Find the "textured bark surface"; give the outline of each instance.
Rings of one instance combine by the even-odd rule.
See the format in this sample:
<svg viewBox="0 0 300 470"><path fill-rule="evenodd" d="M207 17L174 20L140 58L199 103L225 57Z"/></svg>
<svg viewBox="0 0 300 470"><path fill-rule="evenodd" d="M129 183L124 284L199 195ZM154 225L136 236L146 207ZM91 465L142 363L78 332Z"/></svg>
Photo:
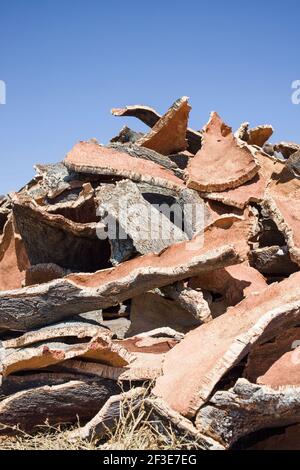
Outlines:
<svg viewBox="0 0 300 470"><path fill-rule="evenodd" d="M190 278L189 285L195 288L200 288L214 293L221 294L226 303L227 307L235 305L248 295L254 292L258 292L266 288L267 284L263 276L255 269L250 267L246 262L237 267L233 266L219 270L215 270L209 273L204 273L194 278Z"/></svg>
<svg viewBox="0 0 300 470"><path fill-rule="evenodd" d="M286 164L286 165L293 175L297 178L299 178L300 176L300 150L298 150L298 151L294 153L287 159Z"/></svg>
<svg viewBox="0 0 300 470"><path fill-rule="evenodd" d="M25 271L30 265L24 246L22 239L15 229L12 215L10 214L4 226L2 235L0 241L0 290L8 290L22 287L25 279Z"/></svg>
<svg viewBox="0 0 300 470"><path fill-rule="evenodd" d="M136 132L126 126L125 126L120 130L119 134L110 140L111 143L119 143L123 144L128 143L136 143L144 134L140 132Z"/></svg>
<svg viewBox="0 0 300 470"><path fill-rule="evenodd" d="M228 309L226 313L212 322L202 325L186 335L185 339L166 354L163 369L163 376L159 378L153 391L155 395L164 398L171 407L186 416L193 417L201 406L206 402L213 389L226 372L239 362L265 334L275 337L279 328L293 326L299 322L300 308L300 291L299 284L300 276L297 272L288 279L277 284L273 284L257 294L251 294L236 306ZM206 344L210 345L208 354L206 348ZM176 392L179 388L181 391L180 395ZM202 349L198 345L203 345Z"/></svg>
<svg viewBox="0 0 300 470"><path fill-rule="evenodd" d="M268 215L276 224L278 228L284 235L292 260L300 266L300 180L294 177L288 168L284 168L281 172L274 175L268 191L268 196L263 203L263 207Z"/></svg>
<svg viewBox="0 0 300 470"><path fill-rule="evenodd" d="M56 264L63 268L88 272L107 267L110 254L110 248L107 240L101 240L97 237L96 230L96 222L84 224L72 221L59 214L51 214L41 207L38 207L29 200L25 200L15 194L13 210L17 228L22 237L31 265L52 263Z"/></svg>
<svg viewBox="0 0 300 470"><path fill-rule="evenodd" d="M50 326L31 331L13 339L1 341L4 348L18 348L30 345L31 344L51 339L64 338L76 338L80 339L93 337L99 333L104 333L107 337L111 336L109 330L99 324L80 321L69 321L65 322L59 323Z"/></svg>
<svg viewBox="0 0 300 470"><path fill-rule="evenodd" d="M287 352L276 361L270 367L263 376L258 377L257 382L259 384L268 386L274 389L281 389L288 386L299 387L300 385L300 351L299 346L295 351L291 351Z"/></svg>
<svg viewBox="0 0 300 470"><path fill-rule="evenodd" d="M109 221L118 221L119 233L118 242L121 252L114 253L114 259L122 260L123 248L123 239L126 246L128 246L128 237L132 245L132 253L146 254L149 253L158 253L169 245L188 239L187 235L178 227L170 221L168 217L161 212L144 199L137 186L131 181L126 180L120 182L108 189L106 185L97 192L97 203L100 211L108 215ZM116 233L112 233L111 237L115 238Z"/></svg>
<svg viewBox="0 0 300 470"><path fill-rule="evenodd" d="M61 278L66 276L66 275L70 274L70 270L65 269L53 263L41 263L43 264L38 264L30 267L26 270L25 275L25 286L27 286L49 282L55 279Z"/></svg>
<svg viewBox="0 0 300 470"><path fill-rule="evenodd" d="M120 382L130 382L153 381L162 374L162 368L165 354L138 353L134 353L135 358L128 366L120 367L115 367L93 362L86 362L78 360L68 360L60 364L55 370L62 370L90 375L95 375L101 377L119 381Z"/></svg>
<svg viewBox="0 0 300 470"><path fill-rule="evenodd" d="M151 161L163 167L168 170L172 171L180 178L182 178L183 174L181 170L178 167L169 157L149 148L143 147L136 144L125 144L127 145L121 144L116 143L114 144L110 144L109 147L118 151L122 153L122 152L126 153L134 158L136 158Z"/></svg>
<svg viewBox="0 0 300 470"><path fill-rule="evenodd" d="M193 329L201 324L200 320L195 318L194 314L190 312L176 301L165 298L159 294L154 292L147 292L132 299L130 319L131 317L131 324L129 329L126 334L126 337L135 336L153 329L154 328L170 327L180 332L185 333Z"/></svg>
<svg viewBox="0 0 300 470"><path fill-rule="evenodd" d="M175 301L178 305L188 312L197 320L202 323L213 320L212 319L209 302L204 292L199 289L194 289L189 286L183 282L180 282L167 286L161 289L162 294L168 298Z"/></svg>
<svg viewBox="0 0 300 470"><path fill-rule="evenodd" d="M248 356L246 365L244 371L244 377L251 382L255 383L259 377L264 375L278 360L288 352L292 352L295 344L297 344L300 339L300 326L295 326L297 327L290 328L285 331L279 331L276 338L270 341L259 344L252 349ZM298 354L295 350L295 360L298 356Z"/></svg>
<svg viewBox="0 0 300 470"><path fill-rule="evenodd" d="M137 105L132 106L128 106L124 108L115 108L111 110L112 114L115 116L119 116L123 117L128 116L132 116L137 118L150 127L153 128L156 123L158 122L161 117L154 109L147 106ZM188 142L188 150L194 155L201 147L202 138L200 132L188 128L186 133L186 137Z"/></svg>
<svg viewBox="0 0 300 470"><path fill-rule="evenodd" d="M0 328L21 331L48 324L54 323L77 314L111 306L138 295L153 288L163 286L196 275L201 272L222 267L239 262L245 244L236 242L236 250L228 244L224 246L229 240L218 239L216 235L227 231L227 228L221 228L217 226L210 226L205 232L205 243L203 248L202 237L190 241L172 245L158 255L146 255L124 263L116 268L100 271L93 274L83 274L73 275L37 286L27 287L23 289L0 293ZM241 233L245 228L244 221L236 224L235 233Z"/></svg>
<svg viewBox="0 0 300 470"><path fill-rule="evenodd" d="M292 154L300 150L300 144L295 143L291 142L280 142L276 144L274 144L274 148L275 152L278 152L282 154L284 158L288 159Z"/></svg>
<svg viewBox="0 0 300 470"><path fill-rule="evenodd" d="M251 265L260 272L264 274L271 275L289 275L295 272L299 269L296 263L292 262L286 246L281 247L279 246L266 246L268 247L259 248L252 250L249 254L249 260Z"/></svg>
<svg viewBox="0 0 300 470"><path fill-rule="evenodd" d="M139 145L156 151L162 154L166 155L179 152L185 150L187 147L187 143L186 136L189 114L191 107L189 106L187 97L180 98L170 108L157 122L152 128L150 132L141 138L138 142Z"/></svg>
<svg viewBox="0 0 300 470"><path fill-rule="evenodd" d="M211 399L209 404L201 409L196 418L196 427L201 433L209 435L228 448L240 438L245 435L260 429L293 424L300 422L300 389L291 387L282 390L276 391L266 387L249 383L244 379L239 379L235 386L228 391L219 391L215 393Z"/></svg>
<svg viewBox="0 0 300 470"><path fill-rule="evenodd" d="M146 388L138 387L114 396L110 397L103 407L100 410L85 426L71 433L69 438L77 438L91 442L92 441L97 441L101 439L114 431L122 417L126 419L129 413L133 416L137 414L142 405L142 403L146 393Z"/></svg>
<svg viewBox="0 0 300 470"><path fill-rule="evenodd" d="M278 162L275 158L269 157L253 149L255 158L260 166L258 173L249 181L233 189L227 189L223 191L206 193L202 193L203 197L212 200L221 202L224 204L241 209L243 209L250 203L260 203L265 197L267 188L269 184L271 176L274 171L280 171L283 167L283 162Z"/></svg>
<svg viewBox="0 0 300 470"><path fill-rule="evenodd" d="M212 438L199 432L191 422L191 421L185 418L181 415L173 410L162 400L158 398L147 398L144 401L144 406L152 426L163 435L175 434L179 439L182 438L188 440L202 450L224 450L224 446Z"/></svg>
<svg viewBox="0 0 300 470"><path fill-rule="evenodd" d="M88 142L80 142L70 151L64 161L65 165L70 169L81 173L125 177L137 182L144 182L176 190L177 189L183 187L183 182L170 171L152 161L133 157L127 153L110 148L101 146L99 144Z"/></svg>
<svg viewBox="0 0 300 470"><path fill-rule="evenodd" d="M233 135L230 128L223 123L220 117L216 113L212 113L210 120L204 130L202 148L190 162L187 168L187 186L194 189L204 192L212 192L235 188L250 180L257 174L260 167L249 148L237 140Z"/></svg>
<svg viewBox="0 0 300 470"><path fill-rule="evenodd" d="M1 373L4 377L20 371L39 369L76 357L80 357L110 366L121 367L129 364L135 357L119 344L114 343L107 332L100 331L89 341L71 344L61 341L41 341L28 347L16 349L12 348L1 351Z"/></svg>
<svg viewBox="0 0 300 470"><path fill-rule="evenodd" d="M32 432L38 430L37 426L43 425L47 422L51 425L56 425L64 423L74 423L78 421L83 422L93 417L111 396L119 392L119 388L115 382L105 379L99 379L95 378L91 379L71 381L61 385L45 386L19 392L7 398L0 402L0 422L3 427L0 434L14 434L18 431L11 428L17 426L23 431Z"/></svg>
<svg viewBox="0 0 300 470"><path fill-rule="evenodd" d="M274 131L273 127L270 125L261 125L254 128L249 128L249 123L243 123L238 131L237 130L236 136L248 143L250 145L255 145L259 147L263 147L264 145L269 139L272 135Z"/></svg>

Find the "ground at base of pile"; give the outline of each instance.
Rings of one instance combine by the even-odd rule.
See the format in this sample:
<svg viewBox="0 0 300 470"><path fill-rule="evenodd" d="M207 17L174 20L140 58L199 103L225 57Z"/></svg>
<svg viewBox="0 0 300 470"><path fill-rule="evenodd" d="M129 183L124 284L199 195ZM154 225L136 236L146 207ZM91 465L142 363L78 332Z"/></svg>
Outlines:
<svg viewBox="0 0 300 470"><path fill-rule="evenodd" d="M153 429L150 422L138 422L138 419L128 426L124 421L120 422L118 427L113 434L110 435L105 443L97 443L89 442L79 439L70 439L69 434L74 428L67 428L63 429L46 426L38 433L34 435L23 433L16 437L10 437L0 438L0 450L83 450L87 451L96 450L102 451L111 450L198 450L198 446L187 439L183 438L178 438L171 430L167 430L167 435L163 436Z"/></svg>

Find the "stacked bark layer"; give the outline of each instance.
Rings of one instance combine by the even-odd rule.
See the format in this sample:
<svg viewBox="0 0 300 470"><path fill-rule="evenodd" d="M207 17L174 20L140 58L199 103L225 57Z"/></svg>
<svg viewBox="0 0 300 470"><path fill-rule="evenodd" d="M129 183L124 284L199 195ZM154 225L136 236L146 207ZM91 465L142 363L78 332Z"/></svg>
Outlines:
<svg viewBox="0 0 300 470"><path fill-rule="evenodd" d="M213 112L207 125L199 132L188 127L189 105L187 97L182 97L162 116L147 106L132 106L112 110L113 115L137 117L151 128L144 134L126 127L105 146L93 140L76 144L61 164L36 165L36 176L21 190L0 200L0 342L0 434L17 433L19 428L31 432L46 421L53 425L80 421L82 426L77 433L83 439L102 439L127 408L137 414L141 408L148 410L148 417L161 432L170 425L177 434L188 436L202 449L271 448L279 444L284 448L299 448L300 402L300 214L299 145L285 142L272 145L268 141L274 131L270 125L251 128L245 122L236 133Z"/></svg>

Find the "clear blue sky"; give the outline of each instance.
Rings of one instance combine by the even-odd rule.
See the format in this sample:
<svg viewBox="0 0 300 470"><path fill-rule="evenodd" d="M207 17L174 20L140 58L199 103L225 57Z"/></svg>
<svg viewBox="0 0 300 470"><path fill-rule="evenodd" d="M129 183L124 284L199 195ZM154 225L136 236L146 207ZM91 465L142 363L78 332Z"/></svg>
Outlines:
<svg viewBox="0 0 300 470"><path fill-rule="evenodd" d="M130 104L148 104L163 113L177 97L189 95L192 107L190 125L200 129L205 123L211 110L217 110L227 123L236 128L245 119L253 125L272 123L276 129L275 140L284 139L300 142L300 107L291 103L291 82L300 78L300 1L233 1L159 0L145 1L126 0L0 0L0 80L5 80L7 87L7 104L0 106L0 193L17 189L33 176L32 164L59 161L77 141L95 137L105 144L125 123L138 130L145 128L132 118L123 119L110 116L110 108Z"/></svg>

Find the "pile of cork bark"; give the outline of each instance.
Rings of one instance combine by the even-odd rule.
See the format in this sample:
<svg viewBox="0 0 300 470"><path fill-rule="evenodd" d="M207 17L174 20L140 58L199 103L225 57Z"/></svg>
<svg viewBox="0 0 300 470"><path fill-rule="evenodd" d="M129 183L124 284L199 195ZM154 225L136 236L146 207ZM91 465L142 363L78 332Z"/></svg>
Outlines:
<svg viewBox="0 0 300 470"><path fill-rule="evenodd" d="M124 127L105 147L94 139L76 144L61 164L36 165L36 176L21 190L0 200L0 361L1 365L0 408L0 435L13 434L23 430L32 432L47 421L52 425L80 422L81 427L74 434L84 439L105 439L107 429L115 426L121 409L148 410L148 419L162 431L170 425L176 434L187 436L201 449L258 448L300 449L300 198L300 145L286 142L271 144L272 127L268 125L251 128L245 122L234 134L215 112L200 132L188 127L189 106L187 97L182 97L162 116L147 106L131 106L111 111L116 116L140 118L151 129L145 134Z"/></svg>

